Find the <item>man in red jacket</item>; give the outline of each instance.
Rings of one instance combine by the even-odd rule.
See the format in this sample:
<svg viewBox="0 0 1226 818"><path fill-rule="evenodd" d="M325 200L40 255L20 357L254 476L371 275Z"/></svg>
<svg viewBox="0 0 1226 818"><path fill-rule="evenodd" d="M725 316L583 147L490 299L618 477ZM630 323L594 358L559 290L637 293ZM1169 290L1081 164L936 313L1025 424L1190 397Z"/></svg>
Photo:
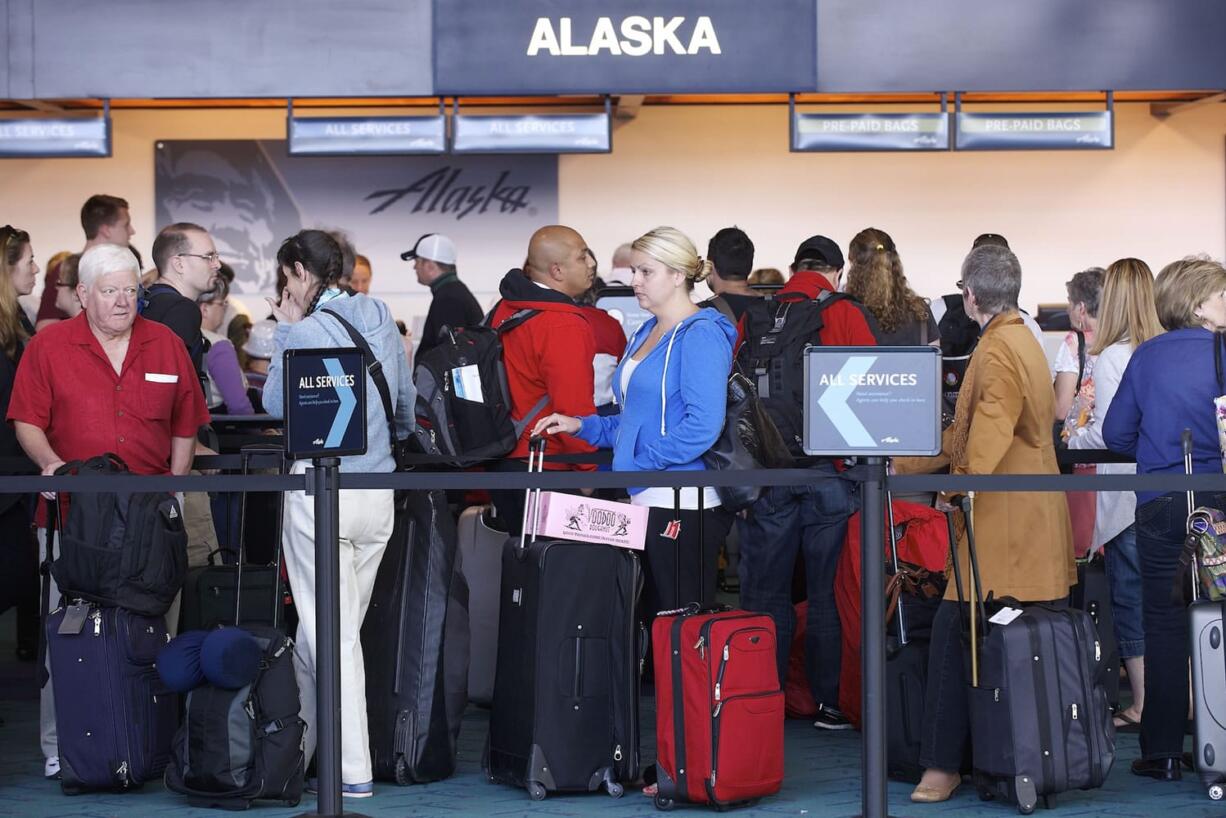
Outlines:
<svg viewBox="0 0 1226 818"><path fill-rule="evenodd" d="M799 551L804 557L808 602L805 644L806 675L820 711L814 726L838 731L852 726L837 708L842 643L840 623L834 601L834 574L843 547L848 519L859 505L853 484L838 477L835 460L824 458L812 463L813 477L806 485L767 487L743 519L739 520L741 604L745 609L769 613L775 621L777 634L777 661L781 680L786 678L787 656L795 626L791 596L792 575ZM775 297L782 300L798 294L817 301L823 292L835 292L845 263L839 245L824 236L813 236L800 244L791 267L792 276ZM822 346L853 346L876 345L871 320L859 302L849 297L829 300L822 309L819 336Z"/></svg>
<svg viewBox="0 0 1226 818"><path fill-rule="evenodd" d="M510 455L497 468L504 471L525 471L531 430L537 418L556 412L579 417L595 414L593 360L596 353L595 335L580 305L575 301L591 287L595 272L594 259L581 235L569 227L553 225L539 229L531 236L525 269L510 269L500 284L501 301L496 305L490 325L495 329L522 310L533 310L533 315L501 335L513 419L526 421L524 431ZM522 524L524 491L491 491L497 515L514 534L519 532ZM551 454L591 453L595 448L576 437L561 434L550 437ZM593 468L552 463L549 468Z"/></svg>

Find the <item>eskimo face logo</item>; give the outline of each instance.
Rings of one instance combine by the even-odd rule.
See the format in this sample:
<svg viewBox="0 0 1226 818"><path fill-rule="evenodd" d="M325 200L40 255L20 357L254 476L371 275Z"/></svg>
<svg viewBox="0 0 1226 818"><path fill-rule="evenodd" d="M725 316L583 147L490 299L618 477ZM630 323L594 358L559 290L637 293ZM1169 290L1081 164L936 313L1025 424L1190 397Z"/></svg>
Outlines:
<svg viewBox="0 0 1226 818"><path fill-rule="evenodd" d="M545 53L554 56L594 56L606 52L612 56L640 57L650 54L661 55L668 53L685 56L692 56L704 52L718 56L722 51L710 17L700 15L690 28L685 17L655 17L632 16L624 18L616 27L612 18L600 16L586 41L573 39L577 33L581 38L583 32L573 32L571 17L560 17L556 23L548 17L537 18L525 55L532 57ZM688 30L689 38L683 44L682 37Z"/></svg>

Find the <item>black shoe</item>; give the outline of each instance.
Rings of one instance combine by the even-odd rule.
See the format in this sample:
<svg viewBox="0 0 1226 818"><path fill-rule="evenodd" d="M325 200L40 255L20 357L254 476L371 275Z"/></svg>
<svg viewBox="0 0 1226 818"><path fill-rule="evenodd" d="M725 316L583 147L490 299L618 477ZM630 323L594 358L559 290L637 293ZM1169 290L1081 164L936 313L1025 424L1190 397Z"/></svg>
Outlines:
<svg viewBox="0 0 1226 818"><path fill-rule="evenodd" d="M1158 780L1169 781L1176 781L1181 780L1181 759L1168 757L1149 760L1141 759L1134 760L1131 765L1131 772L1135 775L1150 777Z"/></svg>
<svg viewBox="0 0 1226 818"><path fill-rule="evenodd" d="M824 705L819 705L817 717L814 723L814 727L827 730L848 730L852 728L852 725L842 712L835 708Z"/></svg>

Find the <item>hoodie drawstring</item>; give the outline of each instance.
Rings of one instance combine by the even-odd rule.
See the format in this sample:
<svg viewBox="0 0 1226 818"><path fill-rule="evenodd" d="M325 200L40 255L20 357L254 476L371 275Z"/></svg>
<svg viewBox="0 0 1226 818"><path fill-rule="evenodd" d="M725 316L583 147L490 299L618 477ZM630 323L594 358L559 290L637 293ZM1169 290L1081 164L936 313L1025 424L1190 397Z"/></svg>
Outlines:
<svg viewBox="0 0 1226 818"><path fill-rule="evenodd" d="M673 329L666 351L666 355L661 380L661 436L666 436L666 420L667 372L673 346L682 322Z"/></svg>

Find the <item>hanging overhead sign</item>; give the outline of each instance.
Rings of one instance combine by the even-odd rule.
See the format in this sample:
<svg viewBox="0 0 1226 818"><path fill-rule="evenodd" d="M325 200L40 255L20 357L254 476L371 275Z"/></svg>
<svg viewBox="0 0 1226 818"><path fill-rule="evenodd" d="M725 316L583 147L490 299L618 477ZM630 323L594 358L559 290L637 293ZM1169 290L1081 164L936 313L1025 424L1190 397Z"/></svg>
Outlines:
<svg viewBox="0 0 1226 818"><path fill-rule="evenodd" d="M111 157L111 122L109 116L105 117L49 119L0 119L0 158Z"/></svg>
<svg viewBox="0 0 1226 818"><path fill-rule="evenodd" d="M288 117L287 132L289 154L295 156L429 154L440 154L446 151L445 122L441 114L436 116L364 117Z"/></svg>
<svg viewBox="0 0 1226 818"><path fill-rule="evenodd" d="M935 455L941 451L940 350L930 346L913 347L810 347L804 351L803 451L810 455Z"/></svg>
<svg viewBox="0 0 1226 818"><path fill-rule="evenodd" d="M454 133L452 149L453 153L598 153L611 151L611 117L607 114L566 114L562 115L453 116Z"/></svg>
<svg viewBox="0 0 1226 818"><path fill-rule="evenodd" d="M874 151L943 151L949 148L948 113L868 114L828 114L793 112L791 150L802 152Z"/></svg>
<svg viewBox="0 0 1226 818"><path fill-rule="evenodd" d="M956 116L955 146L959 150L1013 150L1024 149L1079 150L1112 149L1114 140L1112 110L1094 112L1024 113L971 113L959 112Z"/></svg>
<svg viewBox="0 0 1226 818"><path fill-rule="evenodd" d="M813 89L816 83L816 7L813 0L703 0L595 0L521 0L511 3L488 0L452 0L434 5L435 91L439 94L494 94L780 92Z"/></svg>

